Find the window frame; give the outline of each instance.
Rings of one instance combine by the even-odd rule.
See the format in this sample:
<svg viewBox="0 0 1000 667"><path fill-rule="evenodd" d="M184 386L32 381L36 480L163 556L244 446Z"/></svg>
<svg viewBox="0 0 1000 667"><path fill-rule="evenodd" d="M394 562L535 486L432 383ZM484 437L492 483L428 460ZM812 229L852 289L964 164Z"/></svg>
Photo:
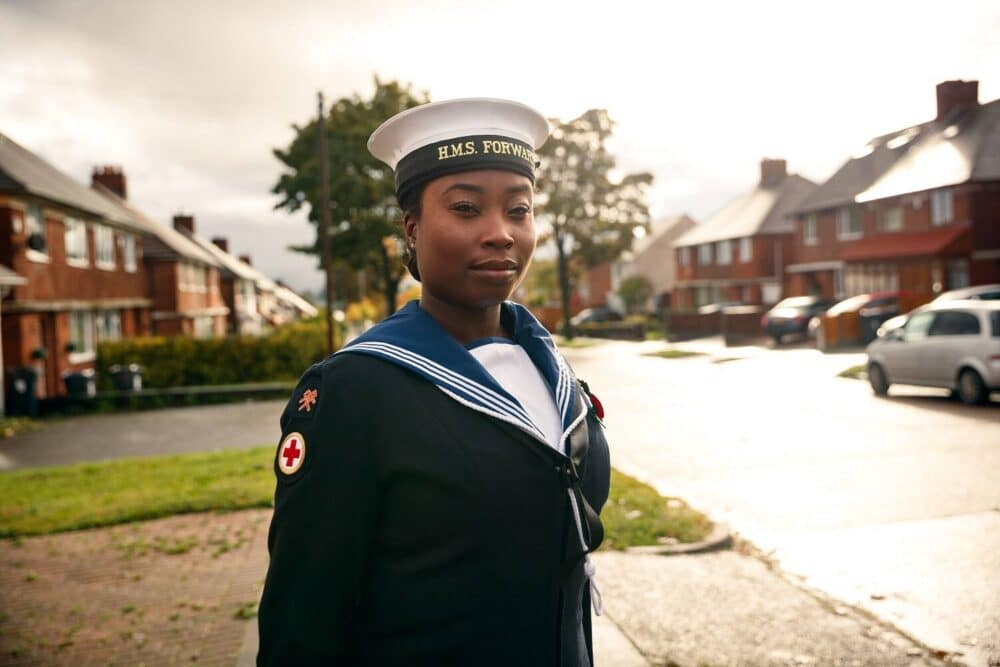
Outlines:
<svg viewBox="0 0 1000 667"><path fill-rule="evenodd" d="M897 204L880 207L877 212L877 223L878 229L882 232L896 232L901 231L904 227L903 205ZM890 226L890 222L894 223Z"/></svg>
<svg viewBox="0 0 1000 667"><path fill-rule="evenodd" d="M64 229L64 244L67 264L79 268L85 268L90 267L90 254L86 222L77 218L65 217L63 221Z"/></svg>
<svg viewBox="0 0 1000 667"><path fill-rule="evenodd" d="M837 210L837 236L839 240L844 241L856 240L862 238L863 234L860 213L855 207L843 207Z"/></svg>
<svg viewBox="0 0 1000 667"><path fill-rule="evenodd" d="M814 246L819 244L819 231L818 216L814 213L810 213L803 217L803 245Z"/></svg>
<svg viewBox="0 0 1000 667"><path fill-rule="evenodd" d="M44 209L39 202L28 202L25 206L22 216L25 238L26 240L36 232L41 236L43 243L43 250L37 250L30 248L26 248L26 256L31 261L45 263L50 261L48 237Z"/></svg>
<svg viewBox="0 0 1000 667"><path fill-rule="evenodd" d="M730 239L716 242L715 247L716 264L722 266L732 264L732 247Z"/></svg>
<svg viewBox="0 0 1000 667"><path fill-rule="evenodd" d="M679 248L678 257L678 261L680 266L686 267L690 265L690 249L687 245L683 247Z"/></svg>
<svg viewBox="0 0 1000 667"><path fill-rule="evenodd" d="M136 236L128 232L119 232L119 238L123 267L126 272L133 273L137 271L137 249Z"/></svg>
<svg viewBox="0 0 1000 667"><path fill-rule="evenodd" d="M94 265L98 268L104 270L112 270L116 269L115 254L114 229L104 224L93 224L92 229L94 240ZM111 257L102 257L102 255L108 255Z"/></svg>
<svg viewBox="0 0 1000 667"><path fill-rule="evenodd" d="M950 188L942 188L931 192L930 198L931 204L931 222L932 226L942 226L954 222L954 191Z"/></svg>
<svg viewBox="0 0 1000 667"><path fill-rule="evenodd" d="M753 246L752 237L744 237L740 239L739 257L741 263L750 263L753 259Z"/></svg>
<svg viewBox="0 0 1000 667"><path fill-rule="evenodd" d="M698 266L711 266L713 263L713 249L711 243L703 243L698 246Z"/></svg>
<svg viewBox="0 0 1000 667"><path fill-rule="evenodd" d="M68 355L70 363L79 363L93 360L96 356L96 340L95 317L94 312L86 310L72 310L69 314L70 319L69 324L70 342L74 344L76 349ZM82 339L78 338L76 334L82 334Z"/></svg>

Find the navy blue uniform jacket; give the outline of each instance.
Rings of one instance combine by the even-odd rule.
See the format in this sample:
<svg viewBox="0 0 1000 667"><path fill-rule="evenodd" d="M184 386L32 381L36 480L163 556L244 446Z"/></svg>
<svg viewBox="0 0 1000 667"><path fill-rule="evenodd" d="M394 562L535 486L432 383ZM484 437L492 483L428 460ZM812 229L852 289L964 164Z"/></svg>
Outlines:
<svg viewBox="0 0 1000 667"><path fill-rule="evenodd" d="M399 330L421 342L410 344L391 336L363 338L359 349L334 355L306 371L281 417L283 438L297 432L305 444L302 467L288 476L275 464L278 480L268 544L271 559L259 611L260 647L257 665L463 665L591 666L590 593L584 566L586 552L597 547L603 536L598 514L608 495L610 463L602 426L582 389L560 358L540 361L547 334L522 308L504 304L504 324L540 367L549 380L566 417L565 455L538 440L513 409L509 412L481 389L498 390L447 342L424 340L440 336L437 325L413 303L401 312ZM415 349L423 351L404 363L391 356ZM433 357L441 367L422 365ZM316 402L301 400L311 390Z"/></svg>

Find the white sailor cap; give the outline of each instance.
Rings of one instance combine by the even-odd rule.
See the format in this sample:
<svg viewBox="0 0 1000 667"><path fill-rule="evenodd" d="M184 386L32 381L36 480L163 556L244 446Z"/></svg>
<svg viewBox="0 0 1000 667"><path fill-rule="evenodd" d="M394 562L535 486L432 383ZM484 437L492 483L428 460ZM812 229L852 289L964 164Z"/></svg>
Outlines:
<svg viewBox="0 0 1000 667"><path fill-rule="evenodd" d="M375 130L368 141L368 150L378 159L394 169L397 199L402 202L416 188L440 176L476 169L504 169L525 175L534 183L537 163L535 151L543 145L550 132L549 124L542 114L530 107L513 101L487 98L465 98L431 103L408 109L388 119Z"/></svg>

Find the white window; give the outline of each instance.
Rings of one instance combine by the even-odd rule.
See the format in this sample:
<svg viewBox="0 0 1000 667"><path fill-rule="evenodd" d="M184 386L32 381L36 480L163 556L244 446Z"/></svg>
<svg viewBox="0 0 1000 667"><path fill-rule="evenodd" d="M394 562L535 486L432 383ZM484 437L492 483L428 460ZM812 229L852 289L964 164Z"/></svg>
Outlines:
<svg viewBox="0 0 1000 667"><path fill-rule="evenodd" d="M818 222L816 214L809 214L805 216L803 223L803 243L806 245L817 245L819 241L818 226Z"/></svg>
<svg viewBox="0 0 1000 667"><path fill-rule="evenodd" d="M129 233L124 233L119 236L124 269L129 272L135 272L137 268L136 259L136 239L134 235Z"/></svg>
<svg viewBox="0 0 1000 667"><path fill-rule="evenodd" d="M862 230L859 210L848 206L837 210L837 232L839 240L851 240L861 238L862 234Z"/></svg>
<svg viewBox="0 0 1000 667"><path fill-rule="evenodd" d="M752 261L753 253L753 245L751 237L745 237L740 240L740 261L744 263Z"/></svg>
<svg viewBox="0 0 1000 667"><path fill-rule="evenodd" d="M25 228L25 235L28 241L29 250L40 255L47 255L48 250L47 245L47 231L42 210L40 205L36 203L29 203L26 208L24 216Z"/></svg>
<svg viewBox="0 0 1000 667"><path fill-rule="evenodd" d="M95 253L95 263L99 268L106 269L115 269L114 246L114 234L112 229L104 225L93 225Z"/></svg>
<svg viewBox="0 0 1000 667"><path fill-rule="evenodd" d="M207 271L206 267L199 265L191 265L191 285L192 291L199 292L207 292Z"/></svg>
<svg viewBox="0 0 1000 667"><path fill-rule="evenodd" d="M931 220L933 225L942 225L952 222L954 218L953 207L953 191L950 189L932 191L931 198Z"/></svg>
<svg viewBox="0 0 1000 667"><path fill-rule="evenodd" d="M86 266L89 262L89 255L87 243L86 224L79 220L71 218L64 219L65 231L65 245L67 262L71 264Z"/></svg>
<svg viewBox="0 0 1000 667"><path fill-rule="evenodd" d="M690 255L688 247L682 247L679 251L679 262L681 266L688 266L690 262Z"/></svg>
<svg viewBox="0 0 1000 667"><path fill-rule="evenodd" d="M244 312L252 313L256 313L257 309L255 286L253 282L249 280L241 280L242 302Z"/></svg>
<svg viewBox="0 0 1000 667"><path fill-rule="evenodd" d="M717 264L722 265L727 265L732 263L732 248L730 240L725 240L717 243Z"/></svg>
<svg viewBox="0 0 1000 667"><path fill-rule="evenodd" d="M94 320L93 313L85 311L70 311L70 341L74 347L70 357L70 361L94 354Z"/></svg>
<svg viewBox="0 0 1000 667"><path fill-rule="evenodd" d="M879 230L885 232L900 231L903 227L903 211L901 206L896 205L879 208L877 216L877 221Z"/></svg>
<svg viewBox="0 0 1000 667"><path fill-rule="evenodd" d="M210 316L199 316L194 319L194 336L197 338L211 338L213 335L213 318Z"/></svg>
<svg viewBox="0 0 1000 667"><path fill-rule="evenodd" d="M699 265L704 266L712 265L712 248L711 244L703 244L698 247L698 261Z"/></svg>
<svg viewBox="0 0 1000 667"><path fill-rule="evenodd" d="M121 315L120 311L112 311L98 311L96 315L96 325L97 341L113 341L120 340L122 336L121 327Z"/></svg>

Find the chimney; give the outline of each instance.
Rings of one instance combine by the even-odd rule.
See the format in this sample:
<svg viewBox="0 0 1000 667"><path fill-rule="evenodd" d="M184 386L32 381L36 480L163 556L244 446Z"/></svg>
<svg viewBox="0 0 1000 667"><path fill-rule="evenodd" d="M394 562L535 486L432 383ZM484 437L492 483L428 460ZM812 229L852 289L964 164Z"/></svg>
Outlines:
<svg viewBox="0 0 1000 667"><path fill-rule="evenodd" d="M240 261L241 261L248 265L252 266L251 257L249 254L243 254L239 256Z"/></svg>
<svg viewBox="0 0 1000 667"><path fill-rule="evenodd" d="M937 113L936 120L940 121L958 109L971 109L978 106L978 80L969 81L953 80L940 83L936 85Z"/></svg>
<svg viewBox="0 0 1000 667"><path fill-rule="evenodd" d="M786 160L782 159L773 159L765 158L761 160L760 168L761 172L760 185L766 188L775 187L781 184L784 180L787 174L786 169Z"/></svg>
<svg viewBox="0 0 1000 667"><path fill-rule="evenodd" d="M194 235L194 217L190 215L177 214L173 218L173 225L176 230Z"/></svg>
<svg viewBox="0 0 1000 667"><path fill-rule="evenodd" d="M228 252L228 242L226 238L222 237L214 237L210 240L213 244L224 252Z"/></svg>
<svg viewBox="0 0 1000 667"><path fill-rule="evenodd" d="M95 167L92 171L92 185L99 184L103 186L115 194L122 199L127 199L126 179L121 167L106 165L99 167Z"/></svg>

